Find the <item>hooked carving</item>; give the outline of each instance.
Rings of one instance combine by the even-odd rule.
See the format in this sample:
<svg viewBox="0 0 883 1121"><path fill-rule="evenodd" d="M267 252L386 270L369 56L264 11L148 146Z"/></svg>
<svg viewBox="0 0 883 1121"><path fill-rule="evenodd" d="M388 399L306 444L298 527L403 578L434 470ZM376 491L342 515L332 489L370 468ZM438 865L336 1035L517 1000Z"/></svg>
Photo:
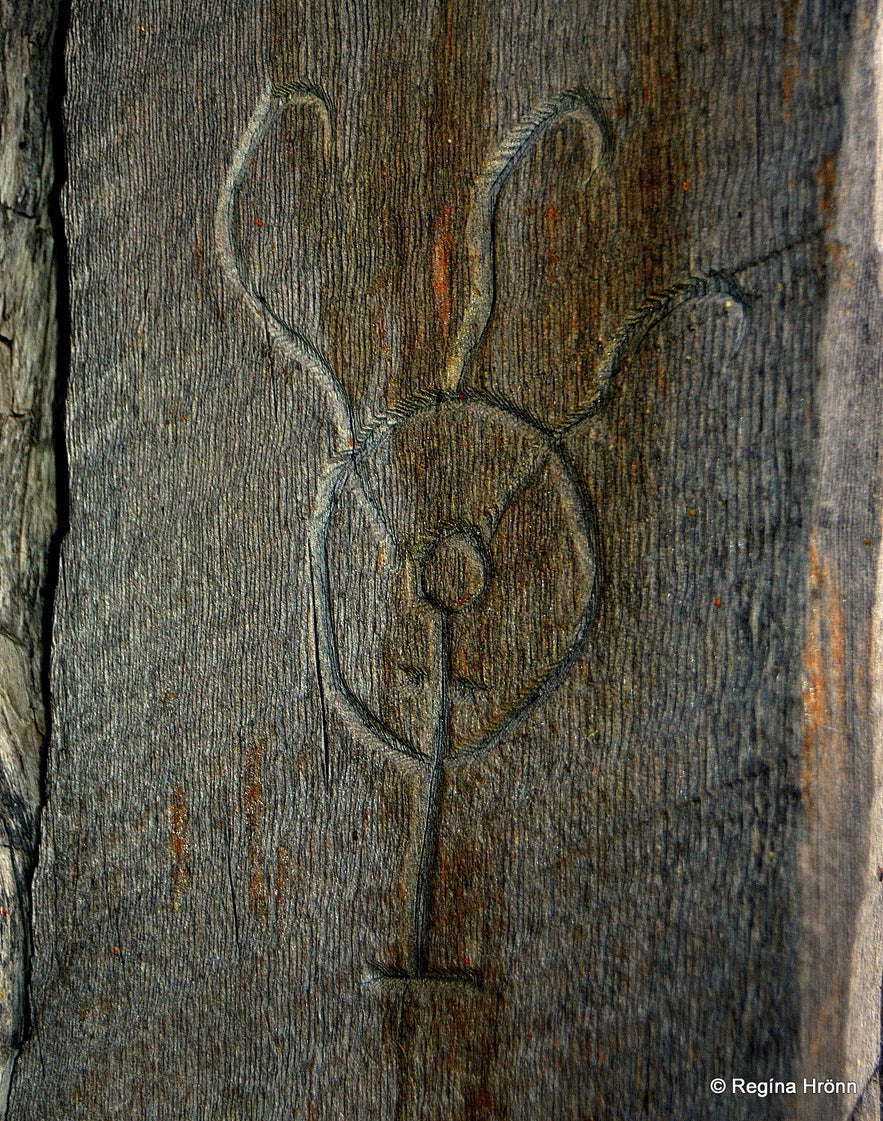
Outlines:
<svg viewBox="0 0 883 1121"><path fill-rule="evenodd" d="M470 274L470 296L437 383L356 433L353 405L326 355L313 339L280 319L246 279L234 237L234 199L252 157L275 117L293 104L316 112L330 145L332 105L328 96L315 86L294 82L267 88L239 142L221 193L215 224L219 255L228 278L242 294L282 354L324 387L337 450L320 481L309 533L318 682L355 729L423 774L423 819L413 872L410 949L406 967L376 966L380 978L480 982L477 972L431 968L430 949L434 891L446 779L453 768L471 764L495 747L563 678L583 650L596 613L599 594L598 539L592 506L562 442L604 408L621 367L646 334L687 302L718 296L743 313L737 348L745 331L746 299L733 278L724 274L696 276L644 304L615 334L600 359L592 387L573 414L551 427L518 405L469 387L469 378L494 310L494 225L499 195L514 169L547 130L568 118L580 122L601 161L611 149L611 130L598 99L589 91L567 90L537 108L506 135L475 182L465 232ZM383 689L364 667L372 659L383 661L371 619L346 604L364 574L372 546L341 548L361 527L373 542L372 593L389 620L399 620L392 637L411 683L410 698L397 679ZM549 596L549 589L518 566L522 558L540 548L548 554L558 596L545 613L544 635L522 634L518 604L525 596ZM500 653L502 669L495 677L488 667L487 652ZM475 449L489 449L486 470L475 471ZM556 533L546 533L549 517L555 517Z"/></svg>

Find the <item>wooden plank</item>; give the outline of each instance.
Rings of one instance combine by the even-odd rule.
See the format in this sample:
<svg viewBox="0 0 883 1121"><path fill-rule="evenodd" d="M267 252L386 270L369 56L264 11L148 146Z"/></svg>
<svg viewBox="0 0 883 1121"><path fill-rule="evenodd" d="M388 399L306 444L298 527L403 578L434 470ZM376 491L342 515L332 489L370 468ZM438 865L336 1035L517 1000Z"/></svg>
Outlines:
<svg viewBox="0 0 883 1121"><path fill-rule="evenodd" d="M824 171L835 205L830 208L825 322L819 354L818 439L812 528L808 548L809 570L808 620L804 641L803 829L798 850L802 953L801 986L801 1050L808 1068L844 1071L859 1084L855 1118L876 1117L880 1111L880 981L883 971L881 791L880 686L880 532L879 483L881 387L881 320L879 310L879 255L883 243L872 171L878 159L882 124L864 110L880 81L880 41L867 13L858 13L856 39L842 96L846 127L836 166Z"/></svg>
<svg viewBox="0 0 883 1121"><path fill-rule="evenodd" d="M12 1067L29 1023L25 980L28 968L29 888L37 836L40 767L45 725L43 686L43 601L50 541L55 525L55 456L52 444L56 350L54 253L48 201L54 178L48 115L50 68L55 17L54 3L12 0L0 10L0 352L0 590L0 890L0 1111L5 1112Z"/></svg>
<svg viewBox="0 0 883 1121"><path fill-rule="evenodd" d="M72 502L56 610L53 740L36 897L34 999L40 1036L25 1048L12 1089L12 1118L230 1118L839 1117L874 1108L879 1019L873 696L876 511L876 246L866 203L874 168L873 11L806 2L657 6L504 3L190 5L164 0L147 10L125 2L112 10L75 2L68 43L66 215L73 322L67 433ZM712 1078L855 1081L856 1091L767 1097L709 1090Z"/></svg>

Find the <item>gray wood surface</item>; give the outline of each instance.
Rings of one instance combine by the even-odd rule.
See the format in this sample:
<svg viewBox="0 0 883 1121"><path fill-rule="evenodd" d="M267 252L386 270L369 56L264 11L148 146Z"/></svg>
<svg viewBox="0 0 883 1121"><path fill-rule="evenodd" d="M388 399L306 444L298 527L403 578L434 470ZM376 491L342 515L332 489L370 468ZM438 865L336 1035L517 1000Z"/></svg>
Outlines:
<svg viewBox="0 0 883 1121"><path fill-rule="evenodd" d="M34 1035L15 1070L11 1118L414 1119L875 1117L880 978L875 680L879 319L873 184L876 155L874 9L826 2L675 4L482 3L108 4L73 2L67 48L65 225L70 257L72 340L66 432L71 518L61 557L52 672L53 731L35 896ZM855 1081L854 1093L768 1097L710 1093L711 1078Z"/></svg>
<svg viewBox="0 0 883 1121"><path fill-rule="evenodd" d="M0 699L0 1111L5 1111L11 1068L28 1025L26 978L28 964L29 886L36 840L40 766L46 724L43 691L43 600L50 540L55 524L55 458L52 439L56 352L54 253L48 202L54 179L51 138L48 123L50 69L55 13L54 4L32 0L11 0L0 8L0 341Z"/></svg>

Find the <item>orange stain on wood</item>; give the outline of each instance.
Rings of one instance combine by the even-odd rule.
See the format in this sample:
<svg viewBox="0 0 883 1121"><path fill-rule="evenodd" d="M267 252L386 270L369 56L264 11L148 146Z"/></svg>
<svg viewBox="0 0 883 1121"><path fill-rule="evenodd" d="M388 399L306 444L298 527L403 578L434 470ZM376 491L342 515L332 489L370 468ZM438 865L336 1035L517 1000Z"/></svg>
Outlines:
<svg viewBox="0 0 883 1121"><path fill-rule="evenodd" d="M845 722L846 698L845 668L846 638L840 594L826 560L820 555L816 542L811 539L809 547L810 578L809 597L809 618L803 655L804 677L803 702L804 720L802 785L809 813L824 835L836 831L840 813L838 789L847 772Z"/></svg>
<svg viewBox="0 0 883 1121"><path fill-rule="evenodd" d="M844 251L844 247L842 242L832 239L828 239L825 244L824 252L834 266L839 268L841 263ZM844 284L846 279L844 278Z"/></svg>
<svg viewBox="0 0 883 1121"><path fill-rule="evenodd" d="M803 654L803 751L801 784L806 826L800 861L803 891L809 899L816 899L820 890L830 897L833 888L830 855L839 838L849 795L850 747L846 724L846 636L840 592L834 571L812 536L809 543L808 619ZM809 1062L824 1066L830 1040L840 1035L843 1001L835 968L818 991L819 999L808 1020L807 1053ZM818 950L824 955L836 952L828 930Z"/></svg>
<svg viewBox="0 0 883 1121"><path fill-rule="evenodd" d="M801 0L786 0L782 8L782 36L785 44L783 69L780 87L784 115L786 119L790 118L791 101L798 71L796 63L798 47L798 38L800 31L797 20Z"/></svg>
<svg viewBox="0 0 883 1121"><path fill-rule="evenodd" d="M249 902L249 908L253 914L263 917L268 913L268 895L265 873L261 870L255 870L250 877L248 886ZM256 846L250 846L249 853L251 859L256 859L257 855Z"/></svg>
<svg viewBox="0 0 883 1121"><path fill-rule="evenodd" d="M386 312L382 302L379 309L378 324L379 352L387 359L391 352L388 335L386 328Z"/></svg>
<svg viewBox="0 0 883 1121"><path fill-rule="evenodd" d="M262 751L261 740L255 738L246 755L244 795L246 832L249 839L248 850L249 860L252 870L248 885L249 909L256 915L263 916L267 914L269 896L266 872L260 863L261 851L259 842L261 825L262 803L261 767Z"/></svg>
<svg viewBox="0 0 883 1121"><path fill-rule="evenodd" d="M246 824L249 830L253 832L258 829L262 802L262 792L260 780L261 748L259 742L255 740L252 747L247 754L246 761L245 800Z"/></svg>
<svg viewBox="0 0 883 1121"><path fill-rule="evenodd" d="M452 271L453 249L452 226L452 207L450 203L441 213L435 222L432 255L432 285L436 314L441 330L443 340L447 341L452 311Z"/></svg>
<svg viewBox="0 0 883 1121"><path fill-rule="evenodd" d="M170 835L172 895L172 906L176 907L180 896L190 882L187 835L189 823L189 810L182 784L176 784L173 790L169 810Z"/></svg>
<svg viewBox="0 0 883 1121"><path fill-rule="evenodd" d="M550 201L543 211L543 218L548 246L546 257L547 261L546 278L551 280L551 276L558 264L557 239L557 223L559 216L559 212L553 201Z"/></svg>
<svg viewBox="0 0 883 1121"><path fill-rule="evenodd" d="M817 180L820 192L819 199L819 212L824 215L833 208L836 182L836 162L833 154L827 154L821 158L817 172Z"/></svg>
<svg viewBox="0 0 883 1121"><path fill-rule="evenodd" d="M170 807L171 839L171 846L173 857L176 861L182 858L186 841L186 835L188 820L188 809L182 785L177 784L174 788L172 801Z"/></svg>

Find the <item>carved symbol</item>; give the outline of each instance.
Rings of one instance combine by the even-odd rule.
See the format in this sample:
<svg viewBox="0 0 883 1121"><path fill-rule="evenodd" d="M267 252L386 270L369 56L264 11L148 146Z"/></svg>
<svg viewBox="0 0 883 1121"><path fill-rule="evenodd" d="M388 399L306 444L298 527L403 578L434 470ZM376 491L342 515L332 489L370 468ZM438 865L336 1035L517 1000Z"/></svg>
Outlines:
<svg viewBox="0 0 883 1121"><path fill-rule="evenodd" d="M583 485L571 465L562 440L593 418L606 403L621 366L647 333L684 304L705 297L720 297L742 312L739 347L746 324L747 300L733 279L723 274L695 277L647 303L616 333L600 360L593 389L567 421L550 428L518 406L468 388L468 377L492 315L495 292L493 225L500 192L514 169L547 129L570 117L580 122L604 159L611 145L610 129L597 99L591 93L567 90L532 113L506 137L476 182L466 228L471 295L438 384L375 422L356 439L352 404L326 357L312 340L278 318L246 280L233 235L233 203L246 168L276 115L292 104L315 110L330 141L331 100L317 87L291 83L266 90L237 148L218 205L216 231L220 257L230 280L242 293L282 353L325 387L336 437L337 454L320 483L309 536L319 682L358 731L420 770L424 778L423 823L415 871L408 967L376 967L387 978L478 982L476 973L430 968L430 932L446 778L452 768L474 761L499 743L563 678L585 646L598 601L598 546L594 516ZM555 575L553 590L525 561L540 554ZM542 634L526 615L531 600L542 601ZM399 674L378 675L375 668L397 662ZM391 650L377 645L386 633Z"/></svg>

